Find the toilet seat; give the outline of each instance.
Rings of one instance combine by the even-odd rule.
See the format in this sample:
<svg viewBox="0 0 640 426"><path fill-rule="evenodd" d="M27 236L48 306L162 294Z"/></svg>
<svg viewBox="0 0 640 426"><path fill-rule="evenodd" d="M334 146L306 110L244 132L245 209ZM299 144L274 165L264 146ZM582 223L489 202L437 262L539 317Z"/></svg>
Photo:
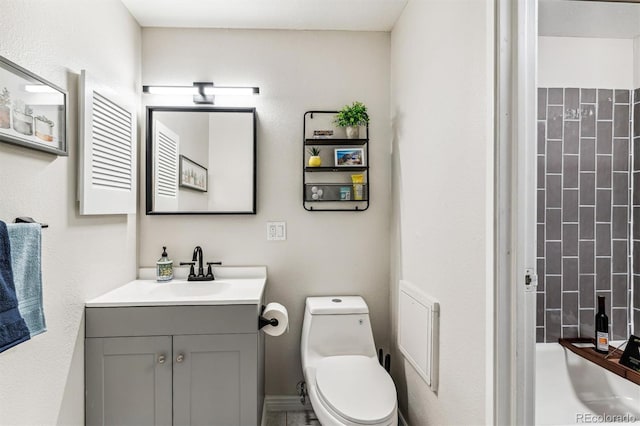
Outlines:
<svg viewBox="0 0 640 426"><path fill-rule="evenodd" d="M396 391L392 380L388 373L381 367L375 358L358 355L346 355L325 358L319 361L316 370L316 386L319 396L325 404L338 414L353 423L366 425L382 423L394 414L396 407Z"/></svg>

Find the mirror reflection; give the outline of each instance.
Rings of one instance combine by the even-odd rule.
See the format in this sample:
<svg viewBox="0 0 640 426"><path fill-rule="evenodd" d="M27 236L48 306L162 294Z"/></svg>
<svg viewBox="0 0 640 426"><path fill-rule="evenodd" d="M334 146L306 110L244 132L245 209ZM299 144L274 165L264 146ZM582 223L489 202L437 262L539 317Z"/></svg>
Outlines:
<svg viewBox="0 0 640 426"><path fill-rule="evenodd" d="M255 214L255 149L256 145L255 130L255 108L173 107L147 107L147 165L146 178L147 214Z"/></svg>

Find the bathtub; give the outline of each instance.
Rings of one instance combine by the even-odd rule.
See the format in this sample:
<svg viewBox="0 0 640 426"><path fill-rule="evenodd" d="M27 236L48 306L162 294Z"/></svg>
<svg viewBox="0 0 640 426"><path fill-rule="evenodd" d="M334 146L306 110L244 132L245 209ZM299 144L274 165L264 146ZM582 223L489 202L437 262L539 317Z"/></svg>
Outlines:
<svg viewBox="0 0 640 426"><path fill-rule="evenodd" d="M640 386L616 375L565 349L558 343L537 343L536 348L536 407L535 412L537 425L556 425L597 424L601 425L640 424Z"/></svg>

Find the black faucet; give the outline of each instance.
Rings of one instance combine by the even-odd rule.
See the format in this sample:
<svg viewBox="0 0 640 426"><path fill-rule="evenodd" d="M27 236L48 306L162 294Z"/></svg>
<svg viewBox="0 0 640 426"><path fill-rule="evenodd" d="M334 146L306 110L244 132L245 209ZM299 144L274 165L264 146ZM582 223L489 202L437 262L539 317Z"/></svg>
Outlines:
<svg viewBox="0 0 640 426"><path fill-rule="evenodd" d="M187 281L210 281L214 280L214 276L212 270L212 265L221 265L223 262L206 262L208 267L206 276L204 272L203 261L203 254L202 249L199 245L194 248L192 260L191 262L180 262L180 265L190 265L190 270ZM198 262L198 269L196 275L194 264L195 266L196 262Z"/></svg>
<svg viewBox="0 0 640 426"><path fill-rule="evenodd" d="M198 271L197 276L200 277L204 276L203 261L203 254L202 249L199 245L194 248L192 260L194 262L198 261Z"/></svg>

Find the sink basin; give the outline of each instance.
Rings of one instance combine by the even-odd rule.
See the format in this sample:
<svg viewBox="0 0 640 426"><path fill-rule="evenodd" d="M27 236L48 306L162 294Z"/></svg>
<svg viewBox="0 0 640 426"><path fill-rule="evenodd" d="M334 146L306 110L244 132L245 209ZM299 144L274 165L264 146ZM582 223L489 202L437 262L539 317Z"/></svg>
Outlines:
<svg viewBox="0 0 640 426"><path fill-rule="evenodd" d="M230 267L225 266L214 268L215 281L190 282L185 279L179 279L166 283L159 283L152 279L140 279L133 281L86 302L84 306L91 307L162 306L173 305L219 305L242 304L257 304L261 303L266 283L266 267L262 266L250 267ZM153 276L141 270L140 277Z"/></svg>

